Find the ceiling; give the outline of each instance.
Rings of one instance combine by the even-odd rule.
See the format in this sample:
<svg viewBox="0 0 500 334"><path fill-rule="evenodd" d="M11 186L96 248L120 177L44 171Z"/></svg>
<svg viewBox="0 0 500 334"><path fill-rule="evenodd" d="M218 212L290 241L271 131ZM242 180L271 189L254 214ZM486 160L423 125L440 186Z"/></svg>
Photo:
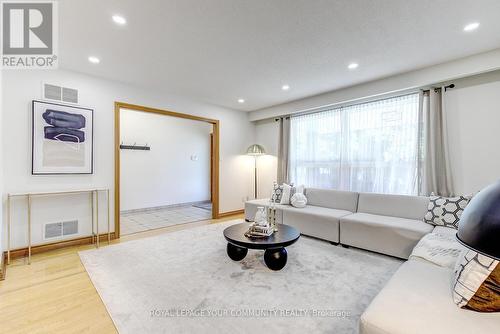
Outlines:
<svg viewBox="0 0 500 334"><path fill-rule="evenodd" d="M500 47L500 0L421 0L417 1L385 0L145 0L59 0L59 41L60 67L148 88L238 110L251 111L274 105L486 51ZM126 26L118 26L111 21L112 14L120 14L128 20ZM464 25L475 21L480 22L480 27L474 32L463 32ZM87 58L92 55L100 59L100 64L90 64ZM360 64L354 71L346 68L352 61ZM280 89L283 84L291 85L287 92ZM236 101L240 98L246 99L242 105Z"/></svg>

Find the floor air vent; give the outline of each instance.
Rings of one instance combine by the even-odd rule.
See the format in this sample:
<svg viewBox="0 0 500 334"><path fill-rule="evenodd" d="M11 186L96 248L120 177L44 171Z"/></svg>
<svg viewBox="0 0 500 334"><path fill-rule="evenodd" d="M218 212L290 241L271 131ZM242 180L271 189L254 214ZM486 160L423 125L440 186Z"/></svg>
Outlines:
<svg viewBox="0 0 500 334"><path fill-rule="evenodd" d="M43 85L43 95L45 99L47 99L65 102L77 104L78 102L78 91L79 90L45 83Z"/></svg>
<svg viewBox="0 0 500 334"><path fill-rule="evenodd" d="M44 225L44 239L59 238L67 236L72 235L78 234L78 220L73 220L71 221L60 222L54 223L49 223Z"/></svg>

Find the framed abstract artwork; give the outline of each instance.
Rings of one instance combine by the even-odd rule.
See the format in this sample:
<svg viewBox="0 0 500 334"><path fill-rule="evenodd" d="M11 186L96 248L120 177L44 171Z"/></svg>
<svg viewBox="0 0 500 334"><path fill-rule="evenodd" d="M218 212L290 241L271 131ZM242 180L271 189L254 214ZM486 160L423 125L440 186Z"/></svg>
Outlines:
<svg viewBox="0 0 500 334"><path fill-rule="evenodd" d="M93 109L34 100L32 100L32 175L61 174L93 174Z"/></svg>

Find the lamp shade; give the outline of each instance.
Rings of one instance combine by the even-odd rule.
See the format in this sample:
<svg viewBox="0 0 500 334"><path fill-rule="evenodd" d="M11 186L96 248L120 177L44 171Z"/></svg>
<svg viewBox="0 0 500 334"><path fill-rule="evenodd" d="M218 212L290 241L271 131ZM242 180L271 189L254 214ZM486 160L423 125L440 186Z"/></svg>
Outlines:
<svg viewBox="0 0 500 334"><path fill-rule="evenodd" d="M457 239L465 246L477 252L500 261L500 180L495 183L490 185L482 190L476 195L472 199L466 207L461 216L457 235Z"/></svg>
<svg viewBox="0 0 500 334"><path fill-rule="evenodd" d="M255 156L262 155L266 154L265 150L262 145L254 144L250 146L249 146L247 150L246 154L249 155Z"/></svg>

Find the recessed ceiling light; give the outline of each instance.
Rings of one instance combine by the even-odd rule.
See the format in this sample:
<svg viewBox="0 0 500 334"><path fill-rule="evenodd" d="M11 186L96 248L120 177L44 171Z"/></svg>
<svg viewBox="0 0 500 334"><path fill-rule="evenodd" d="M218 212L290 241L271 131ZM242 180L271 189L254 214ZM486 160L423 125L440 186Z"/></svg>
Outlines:
<svg viewBox="0 0 500 334"><path fill-rule="evenodd" d="M475 30L479 27L480 23L476 22L472 22L474 23L470 23L465 26L463 30L467 32L469 32Z"/></svg>
<svg viewBox="0 0 500 334"><path fill-rule="evenodd" d="M245 103L245 100L241 98L240 99L239 98L237 102L241 104Z"/></svg>
<svg viewBox="0 0 500 334"><path fill-rule="evenodd" d="M290 89L290 86L285 84L285 85L282 86L282 90L286 91Z"/></svg>
<svg viewBox="0 0 500 334"><path fill-rule="evenodd" d="M121 25L125 25L126 23L126 19L123 17L119 15L114 15L113 14L112 19L116 24Z"/></svg>
<svg viewBox="0 0 500 334"><path fill-rule="evenodd" d="M88 61L94 64L98 64L100 61L100 59L94 56L89 56L88 59Z"/></svg>
<svg viewBox="0 0 500 334"><path fill-rule="evenodd" d="M348 65L348 69L352 69L351 70L355 69L360 65L356 63L352 63Z"/></svg>

